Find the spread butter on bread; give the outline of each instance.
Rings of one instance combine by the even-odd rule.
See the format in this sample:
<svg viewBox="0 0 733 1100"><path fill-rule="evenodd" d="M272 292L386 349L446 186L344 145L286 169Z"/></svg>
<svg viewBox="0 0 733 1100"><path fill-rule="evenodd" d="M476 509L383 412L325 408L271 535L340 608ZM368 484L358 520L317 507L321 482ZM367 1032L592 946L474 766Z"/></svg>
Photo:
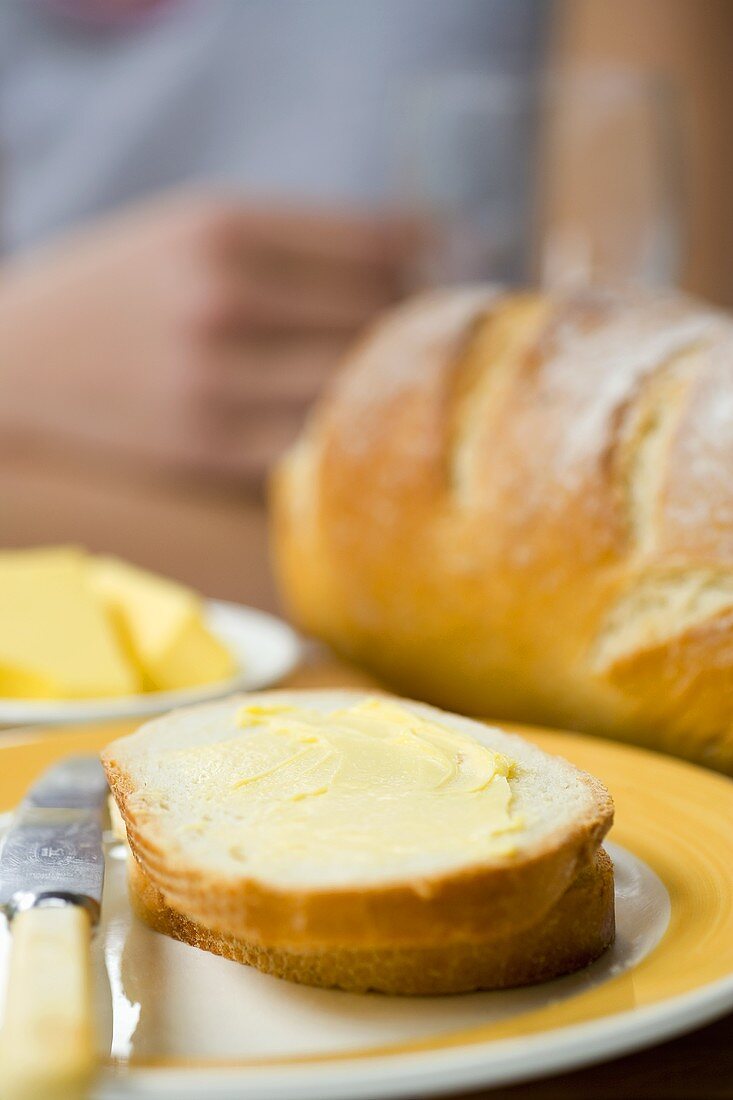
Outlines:
<svg viewBox="0 0 733 1100"><path fill-rule="evenodd" d="M600 846L614 815L610 796L600 782L517 736L413 702L388 696L336 691L274 691L176 711L107 746L103 759L131 848L130 890L135 910L152 927L184 941L290 979L311 984L394 993L442 993L525 984L575 970L596 958L614 938L613 877L610 861Z"/></svg>

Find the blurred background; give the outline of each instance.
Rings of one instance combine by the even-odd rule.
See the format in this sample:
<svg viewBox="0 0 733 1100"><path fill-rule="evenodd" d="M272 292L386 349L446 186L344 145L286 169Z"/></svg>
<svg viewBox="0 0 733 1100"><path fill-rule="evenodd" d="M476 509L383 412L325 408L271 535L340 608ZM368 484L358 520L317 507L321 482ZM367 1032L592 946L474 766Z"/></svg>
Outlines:
<svg viewBox="0 0 733 1100"><path fill-rule="evenodd" d="M420 288L479 279L561 289L588 282L678 286L722 305L733 304L733 135L724 122L733 94L733 5L722 0L200 0L0 0L0 546L70 541L114 553L184 580L208 594L269 608L276 605L267 565L264 491L267 468L292 438L357 333L385 307Z"/></svg>

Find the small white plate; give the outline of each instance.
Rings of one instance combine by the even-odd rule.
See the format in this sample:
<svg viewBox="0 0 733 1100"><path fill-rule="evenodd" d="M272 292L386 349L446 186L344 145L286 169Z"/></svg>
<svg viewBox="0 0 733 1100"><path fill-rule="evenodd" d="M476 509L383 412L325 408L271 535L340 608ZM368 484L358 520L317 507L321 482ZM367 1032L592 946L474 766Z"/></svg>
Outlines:
<svg viewBox="0 0 733 1100"><path fill-rule="evenodd" d="M210 600L205 603L205 618L210 629L232 652L240 669L232 678L190 689L94 699L66 700L0 698L0 725L53 724L90 722L151 716L181 706L226 695L239 690L253 690L270 686L285 677L300 661L302 650L301 642L293 629L275 616L248 607L226 602Z"/></svg>

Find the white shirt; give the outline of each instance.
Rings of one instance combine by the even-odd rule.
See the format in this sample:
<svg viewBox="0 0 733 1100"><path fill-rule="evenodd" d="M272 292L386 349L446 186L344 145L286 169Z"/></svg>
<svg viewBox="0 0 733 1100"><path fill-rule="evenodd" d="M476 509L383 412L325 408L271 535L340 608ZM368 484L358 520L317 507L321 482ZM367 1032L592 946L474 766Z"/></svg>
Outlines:
<svg viewBox="0 0 733 1100"><path fill-rule="evenodd" d="M185 182L225 183L251 194L373 205L383 203L393 193L397 119L411 85L436 73L491 71L504 68L533 72L541 52L548 6L546 0L179 0L163 5L148 19L115 27L97 26L62 13L48 0L0 0L0 204L3 247L22 248L78 221L154 191Z"/></svg>

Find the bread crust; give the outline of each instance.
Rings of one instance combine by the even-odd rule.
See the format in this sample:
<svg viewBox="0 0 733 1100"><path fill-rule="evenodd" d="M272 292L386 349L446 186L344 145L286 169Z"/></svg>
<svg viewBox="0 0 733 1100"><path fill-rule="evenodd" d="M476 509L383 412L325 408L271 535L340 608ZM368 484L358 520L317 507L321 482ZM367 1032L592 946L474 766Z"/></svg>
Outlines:
<svg viewBox="0 0 733 1100"><path fill-rule="evenodd" d="M459 993L482 989L502 989L545 981L579 969L598 958L613 941L615 935L613 869L610 857L601 849L536 926L485 940L392 948L347 947L304 950L269 947L205 927L168 905L163 894L154 887L135 858L129 859L129 889L132 906L138 917L155 930L183 942L294 982L323 987L334 987L353 992L375 991L396 995L434 995Z"/></svg>
<svg viewBox="0 0 733 1100"><path fill-rule="evenodd" d="M589 293L561 297L487 292L484 299L458 291L420 297L391 313L361 342L313 414L302 437L274 474L271 498L276 569L286 604L299 624L403 693L464 713L606 734L680 755L733 774L733 727L726 702L733 661L729 630L720 625L733 611L733 418L724 414L733 393L733 324L729 318L679 295ZM614 651L619 633L624 632L624 658L603 661L603 645ZM683 690L670 692L670 682L682 666Z"/></svg>
<svg viewBox="0 0 733 1100"><path fill-rule="evenodd" d="M102 755L110 787L124 821L131 850L150 881L173 909L225 936L240 937L254 945L281 949L344 948L388 948L484 939L536 925L582 871L591 864L613 820L613 801L602 783L567 764L568 772L585 787L589 796L584 810L575 816L571 826L549 832L540 843L516 859L510 857L393 884L358 884L341 888L280 888L240 873L233 877L192 863L185 852L174 851L161 832L159 816L138 804L135 781L122 763L126 745L142 732L109 744ZM333 694L305 692L270 692L243 698L294 701L315 695L326 700ZM363 693L339 693L338 701L363 699ZM402 699L402 704L426 711L421 705ZM430 716L440 721L441 712L430 710Z"/></svg>

